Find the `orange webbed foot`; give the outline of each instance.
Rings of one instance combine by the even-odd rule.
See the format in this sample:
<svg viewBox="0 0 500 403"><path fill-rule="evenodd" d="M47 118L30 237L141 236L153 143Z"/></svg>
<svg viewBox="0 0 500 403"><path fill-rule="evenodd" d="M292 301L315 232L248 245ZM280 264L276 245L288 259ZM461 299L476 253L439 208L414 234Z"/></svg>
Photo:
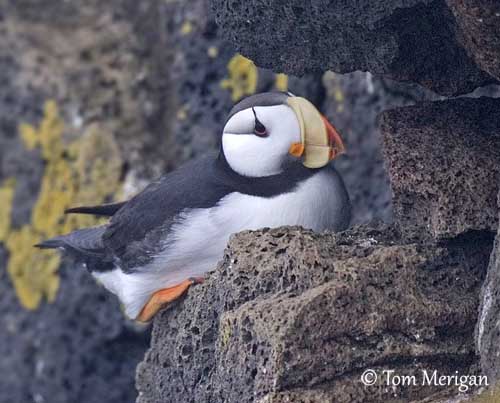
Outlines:
<svg viewBox="0 0 500 403"><path fill-rule="evenodd" d="M196 277L194 278L190 278L175 286L159 290L152 295L150 299L143 308L136 320L140 322L149 322L160 309L169 303L174 301L186 293L190 286L194 284L198 284L204 281L204 277Z"/></svg>

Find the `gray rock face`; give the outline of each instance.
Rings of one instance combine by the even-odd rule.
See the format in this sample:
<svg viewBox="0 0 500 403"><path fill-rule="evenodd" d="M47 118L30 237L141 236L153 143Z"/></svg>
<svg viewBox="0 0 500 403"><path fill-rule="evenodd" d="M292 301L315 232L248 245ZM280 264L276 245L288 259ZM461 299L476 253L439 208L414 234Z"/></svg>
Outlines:
<svg viewBox="0 0 500 403"><path fill-rule="evenodd" d="M141 176L155 175L164 168L164 161L172 157L168 123L169 100L165 98L165 92L169 87L168 75L162 70L168 61L158 6L138 6L127 0L117 0L113 5L106 6L92 0L81 6L69 2L55 1L41 7L39 2L32 0L22 0L18 2L9 2L2 6L2 40L0 44L3 57L1 61L2 81L9 90L2 92L7 110L23 100L30 100L26 108L36 109L39 118L44 100L55 99L67 118L66 132L70 139L76 138L93 122L102 133L113 132L123 153ZM33 114L22 114L23 119L31 119ZM14 114L11 121L19 116ZM8 131L14 135L16 130Z"/></svg>
<svg viewBox="0 0 500 403"><path fill-rule="evenodd" d="M447 244L403 244L393 229L355 228L341 234L318 234L292 227L241 233L232 238L221 264L204 284L192 288L185 299L163 311L154 321L151 347L137 372L138 403L164 402L165 397L178 402L330 401L345 402L384 401L393 394L406 401L424 397L436 391L426 387L387 389L382 380L371 388L360 387L359 378L364 369L372 368L381 373L385 369L395 369L401 374L416 374L423 368L434 368L447 373L470 373L475 360L472 338L478 303L478 291L484 276L491 245L491 236L478 236L467 243L454 242Z"/></svg>
<svg viewBox="0 0 500 403"><path fill-rule="evenodd" d="M496 231L498 223L496 200L500 182L500 99L483 98L474 99L455 99L442 102L424 103L414 106L387 111L381 114L381 128L384 140L384 153L394 195L393 201L396 220L401 231L409 238L429 237L436 238L450 238L471 231L479 230Z"/></svg>
<svg viewBox="0 0 500 403"><path fill-rule="evenodd" d="M374 220L382 220L386 222L391 222L393 218L391 191L381 151L381 139L378 125L377 116L382 110L413 104L419 101L431 100L439 97L417 85L406 85L392 81L375 77L368 73L359 72L343 75L327 72L323 78L326 94L321 109L342 135L346 149L346 154L338 158L334 163L346 184L352 204L352 224L358 224L367 223Z"/></svg>
<svg viewBox="0 0 500 403"><path fill-rule="evenodd" d="M452 11L457 21L459 28L460 40L469 53L480 67L498 80L500 76L500 4L494 0L482 1L474 0L447 0L447 3Z"/></svg>
<svg viewBox="0 0 500 403"><path fill-rule="evenodd" d="M5 270L7 258L6 250L0 246L0 279L2 286L0 297L0 369L2 373L0 380L0 403L24 402L113 402L120 403L133 401L136 395L133 379L136 365L142 359L149 337L146 333L139 332L125 321L116 300L102 288L97 286L83 268L68 264L61 268L61 288L54 303L44 305L34 312L26 311L20 307L11 282Z"/></svg>
<svg viewBox="0 0 500 403"><path fill-rule="evenodd" d="M117 1L106 3L91 1L80 4L62 1L44 2L22 0L18 2L2 2L0 9L0 369L0 403L132 402L135 398L134 373L148 343L148 336L130 325L124 318L116 300L92 280L83 268L66 261L57 273L57 256L37 252L32 246L38 239L95 221L63 218L62 211L67 203L100 202L115 196L122 185L122 175L132 168L142 177L149 177L163 168L163 159L168 160L171 141L163 116L168 104L162 95L169 78L154 67L165 62L166 54L146 45L151 40L160 40L157 6L136 6L135 2ZM149 35L145 38L144 25Z"/></svg>
<svg viewBox="0 0 500 403"><path fill-rule="evenodd" d="M492 251L488 270L488 274L482 289L480 314L476 330L477 349L481 357L481 366L483 371L488 377L491 384L497 383L500 378L500 325L499 321L500 313L500 227Z"/></svg>
<svg viewBox="0 0 500 403"><path fill-rule="evenodd" d="M355 3L348 1L328 2L321 0L283 2L278 0L270 1L212 0L216 18L226 37L245 55L255 61L257 65L286 73L302 75L307 72L332 70L339 73L361 70L399 80L417 82L439 93L447 95L468 93L477 87L493 81L492 77L480 69L457 38L457 22L444 0L398 0L370 2L370 8L363 2Z"/></svg>

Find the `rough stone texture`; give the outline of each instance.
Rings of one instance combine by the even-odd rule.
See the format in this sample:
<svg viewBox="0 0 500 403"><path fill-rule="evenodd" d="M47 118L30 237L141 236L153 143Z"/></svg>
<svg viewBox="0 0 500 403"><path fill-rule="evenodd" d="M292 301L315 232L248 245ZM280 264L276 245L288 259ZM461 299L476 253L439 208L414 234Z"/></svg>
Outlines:
<svg viewBox="0 0 500 403"><path fill-rule="evenodd" d="M392 221L392 208L391 193L388 176L385 169L381 151L381 140L376 116L383 110L391 108L413 104L420 101L439 99L439 97L417 85L407 85L388 80L375 77L368 73L357 72L343 75L327 72L322 79L326 89L326 95L321 109L342 135L347 152L336 160L335 164L346 184L352 204L352 224L367 223L374 220Z"/></svg>
<svg viewBox="0 0 500 403"><path fill-rule="evenodd" d="M492 77L480 69L462 46L457 38L457 22L444 0L396 0L371 2L368 8L364 2L353 3L348 1L330 2L319 0L282 2L278 0L270 1L212 0L217 22L222 28L225 36L244 54L256 62L260 66L287 73L300 75L306 72L331 70L341 73L361 70L399 80L417 82L441 94L452 95L468 93L477 87L492 81Z"/></svg>
<svg viewBox="0 0 500 403"><path fill-rule="evenodd" d="M43 5L33 0L13 1L2 7L2 21L1 64L3 91L3 103L10 109L14 109L17 103L31 101L25 108L38 109L38 115L42 105L36 99L56 98L68 118L67 134L70 139L76 137L92 123L96 123L100 131L114 133L123 152L135 169L142 169L148 176L160 173L170 155L171 142L168 135L169 105L165 95L169 85L165 67L169 55L164 49L166 45L162 33L158 5L140 6L131 1L119 0L107 6L95 1L88 1L84 6L70 2L55 1ZM11 121L18 115L11 114Z"/></svg>
<svg viewBox="0 0 500 403"><path fill-rule="evenodd" d="M23 236L21 229L41 225L32 223L32 212L39 196L45 194L41 184L46 175L47 159L39 149L30 150L22 141L19 128L22 123L37 127L44 118L44 102L54 100L64 125L62 143L75 145L89 137L91 130L117 147L124 174L133 169L142 177L149 177L162 170L171 157L169 129L166 124L168 105L163 93L168 89L168 75L158 69L167 59L159 33L158 6L152 2L148 5L130 1L97 2L88 0L85 4L62 1L43 2L23 0L0 2L0 195L6 180L15 179L15 193L12 203L1 199L0 228ZM133 379L136 365L148 344L147 336L130 325L124 318L116 301L92 280L85 270L68 263L62 267L59 274L51 277L51 291L58 287L57 297L50 304L43 300L36 310L30 311L22 307L13 287L20 282L6 270L10 258L22 250L26 251L26 261L18 269L31 270L33 295L42 276L29 258L35 254L32 238L11 241L9 249L3 241L10 234L0 234L0 373L0 402L49 402L53 403L82 402L132 402L136 395ZM3 213L12 206L10 225L6 227ZM63 155L64 164L75 164L70 155ZM93 166L98 159L95 154L90 157ZM55 134L58 130L47 128L46 133ZM55 230L46 226L43 230Z"/></svg>
<svg viewBox="0 0 500 403"><path fill-rule="evenodd" d="M496 199L500 182L500 99L482 98L475 99L465 98L429 103L387 111L381 114L381 128L384 139L384 153L394 195L393 199L395 216L401 231L409 238L427 237L440 238L454 237L469 231L481 230L496 231L498 222Z"/></svg>
<svg viewBox="0 0 500 403"><path fill-rule="evenodd" d="M464 402L471 403L495 403L500 401L500 388L497 383L497 385L489 388L484 389L478 392L473 394L472 396L468 396L468 398L463 396L462 398L458 397L452 401L440 402L435 403L466 403Z"/></svg>
<svg viewBox="0 0 500 403"><path fill-rule="evenodd" d="M488 269L488 273L482 289L480 313L476 331L476 336L477 350L481 357L481 364L482 370L488 377L492 385L500 380L500 324L499 320L500 316L500 226L499 228L493 248ZM500 207L500 193L498 201Z"/></svg>
<svg viewBox="0 0 500 403"><path fill-rule="evenodd" d="M404 401L424 397L438 390L424 387L387 389L382 383L367 389L361 386L359 378L364 369L394 369L403 374L417 373L422 368L435 368L444 373L471 373L474 362L473 332L477 310L479 288L485 273L492 237L487 233L474 235L466 240L445 244L403 244L393 229L355 228L340 234L317 234L294 227L240 233L231 239L222 263L203 285L191 288L185 299L163 311L154 321L151 347L137 372L138 403L162 402L166 399L179 402L251 402L296 401L379 402L397 398Z"/></svg>
<svg viewBox="0 0 500 403"><path fill-rule="evenodd" d="M134 401L136 394L133 381L136 364L142 359L149 337L146 333L140 332L124 320L116 300L102 288L97 286L83 268L70 265L63 266L60 271L62 286L53 304L45 304L34 312L25 311L20 307L9 279L4 269L7 257L5 249L0 246L0 282L2 286L0 297L0 368L2 372L0 379L0 403L27 402L109 402L122 403Z"/></svg>
<svg viewBox="0 0 500 403"><path fill-rule="evenodd" d="M497 79L500 79L500 3L495 0L447 0L447 3L452 11L456 19L460 29L461 41L464 46L473 57L476 63L485 71Z"/></svg>

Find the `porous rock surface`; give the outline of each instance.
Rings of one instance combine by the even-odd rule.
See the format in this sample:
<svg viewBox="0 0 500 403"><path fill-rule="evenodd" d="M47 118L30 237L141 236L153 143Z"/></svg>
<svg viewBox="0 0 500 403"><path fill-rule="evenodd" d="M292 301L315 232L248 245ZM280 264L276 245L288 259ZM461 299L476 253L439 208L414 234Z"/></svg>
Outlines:
<svg viewBox="0 0 500 403"><path fill-rule="evenodd" d="M496 199L500 183L500 99L482 97L477 99L465 98L428 103L386 111L381 114L381 128L383 136L385 160L394 196L393 202L396 221L402 233L409 238L451 238L470 231L496 231L498 223L498 213Z"/></svg>
<svg viewBox="0 0 500 403"><path fill-rule="evenodd" d="M490 62L477 64L464 46L454 15L444 0L407 0L373 1L367 6L364 2L311 0L306 2L298 0L285 2L278 0L269 1L255 0L211 0L217 21L222 28L225 36L245 55L255 61L257 65L286 73L301 74L306 72L332 70L339 73L361 70L399 80L417 82L443 95L464 94L495 79L480 68ZM474 23L477 29L486 30L488 36L493 38L498 28L492 15L490 25ZM455 13L461 13L462 8L457 5L453 9ZM468 36L474 38L476 31L467 31ZM479 7L483 2L470 0ZM490 50L496 42L491 40ZM463 22L461 27L467 29Z"/></svg>
<svg viewBox="0 0 500 403"><path fill-rule="evenodd" d="M485 71L498 80L500 76L500 3L495 0L446 0L455 17L459 28L459 39L467 50L473 57L476 63Z"/></svg>
<svg viewBox="0 0 500 403"><path fill-rule="evenodd" d="M374 220L393 221L392 196L388 178L381 151L381 139L377 116L382 110L413 104L420 101L439 99L437 95L417 85L405 85L391 80L375 77L368 73L357 72L343 75L327 72L323 77L326 94L320 109L341 134L347 152L335 160L334 165L341 175L347 187L352 207L352 224L363 224Z"/></svg>
<svg viewBox="0 0 500 403"><path fill-rule="evenodd" d="M499 320L500 316L500 225L499 227L492 252L488 269L488 273L482 289L480 313L477 325L476 332L477 349L481 357L481 366L484 374L486 374L491 384L497 383L500 379L500 324ZM500 193L499 195L499 207L500 205Z"/></svg>
<svg viewBox="0 0 500 403"><path fill-rule="evenodd" d="M468 243L452 242L447 244L427 243L423 244L403 243L393 228L356 227L341 234L317 234L295 227L241 233L232 237L221 263L203 284L190 289L186 298L161 312L154 320L151 347L137 371L138 403L170 401L185 402L382 402L394 397L407 401L424 397L436 391L431 387L387 388L381 383L364 388L358 379L365 369L394 369L400 374L416 374L423 368L433 368L445 373L470 373L475 362L473 332L478 304L478 294L491 248L491 236L477 236Z"/></svg>

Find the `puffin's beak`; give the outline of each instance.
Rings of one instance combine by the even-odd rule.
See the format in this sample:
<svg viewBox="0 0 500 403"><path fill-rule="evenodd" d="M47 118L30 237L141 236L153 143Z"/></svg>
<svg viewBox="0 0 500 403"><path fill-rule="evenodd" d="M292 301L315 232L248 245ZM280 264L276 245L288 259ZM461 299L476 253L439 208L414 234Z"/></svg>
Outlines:
<svg viewBox="0 0 500 403"><path fill-rule="evenodd" d="M339 155L346 151L340 136L337 131L330 123L316 108L313 104L304 98L300 97L290 97L287 101L288 105L293 109L297 116L299 122L301 134L301 142L292 144L289 151L290 154L296 157L302 157L302 163L309 168L319 168L324 166Z"/></svg>

